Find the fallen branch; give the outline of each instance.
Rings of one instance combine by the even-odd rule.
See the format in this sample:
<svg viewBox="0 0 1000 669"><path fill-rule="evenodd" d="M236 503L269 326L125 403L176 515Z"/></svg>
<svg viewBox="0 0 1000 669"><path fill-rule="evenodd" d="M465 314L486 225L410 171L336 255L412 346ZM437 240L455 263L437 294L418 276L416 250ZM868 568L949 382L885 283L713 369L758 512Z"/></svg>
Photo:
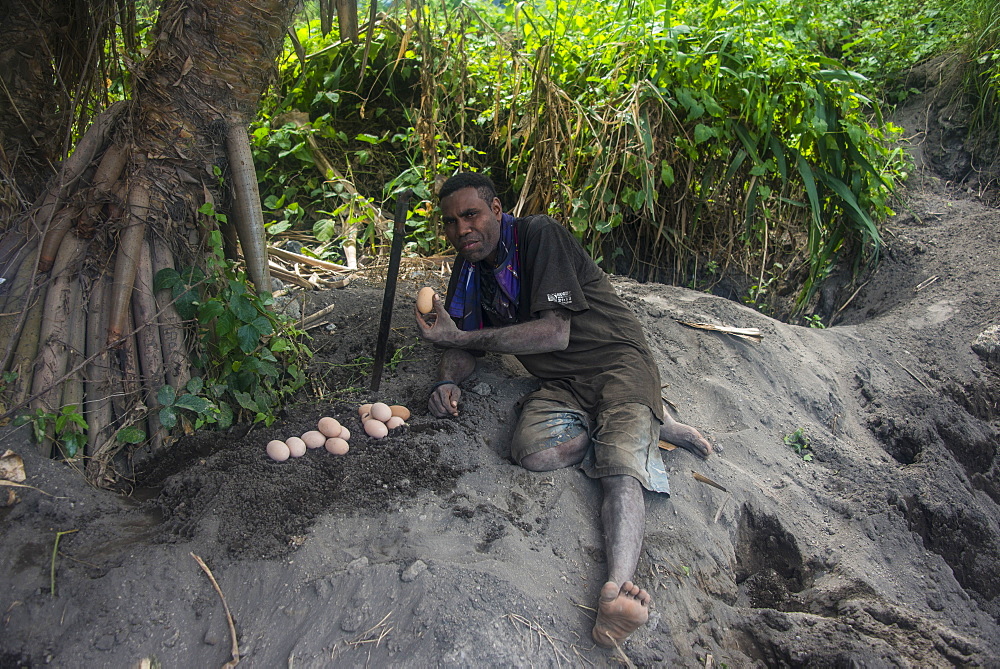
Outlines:
<svg viewBox="0 0 1000 669"><path fill-rule="evenodd" d="M50 593L51 597L56 597L55 582L56 558L60 539L62 535L73 533L78 531L78 528L66 531L57 531L51 558L50 573Z"/></svg>
<svg viewBox="0 0 1000 669"><path fill-rule="evenodd" d="M231 644L232 660L223 665L223 669L227 669L237 666L240 660L238 641L235 625L226 600L214 576L209 568L201 558L192 552L189 552L190 556L195 560L208 577L222 602L227 620L231 638Z"/></svg>
<svg viewBox="0 0 1000 669"><path fill-rule="evenodd" d="M762 334L758 328L742 328L699 322L688 322L677 319L675 319L678 323L692 328L719 332L745 339L759 342L762 338Z"/></svg>
<svg viewBox="0 0 1000 669"><path fill-rule="evenodd" d="M697 472L692 470L692 474L694 479L702 483L704 483L720 490L724 492L729 492L726 488L714 481L704 476Z"/></svg>
<svg viewBox="0 0 1000 669"><path fill-rule="evenodd" d="M341 265L295 253L272 246L268 246L267 251L269 255L291 262L309 265L332 271L353 271L351 268Z"/></svg>

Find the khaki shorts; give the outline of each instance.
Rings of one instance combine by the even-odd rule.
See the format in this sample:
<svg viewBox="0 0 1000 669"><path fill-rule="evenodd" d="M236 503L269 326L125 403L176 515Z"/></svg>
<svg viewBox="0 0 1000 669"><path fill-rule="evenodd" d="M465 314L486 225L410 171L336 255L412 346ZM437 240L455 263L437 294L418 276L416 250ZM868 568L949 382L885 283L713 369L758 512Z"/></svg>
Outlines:
<svg viewBox="0 0 1000 669"><path fill-rule="evenodd" d="M630 475L637 479L647 490L669 494L669 486L658 446L660 424L650 408L641 403L630 403L613 406L603 411L593 420L582 410L547 399L529 399L522 405L520 418L514 432L511 447L511 456L519 465L525 457L558 445L585 433L590 436L590 446L579 467L591 478L618 475Z"/></svg>

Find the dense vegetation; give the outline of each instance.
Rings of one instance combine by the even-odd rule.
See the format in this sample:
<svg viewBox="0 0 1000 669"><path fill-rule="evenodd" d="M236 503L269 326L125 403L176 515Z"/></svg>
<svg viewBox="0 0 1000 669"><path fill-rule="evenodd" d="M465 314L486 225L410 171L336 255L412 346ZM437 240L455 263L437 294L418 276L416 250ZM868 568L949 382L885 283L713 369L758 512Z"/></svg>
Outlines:
<svg viewBox="0 0 1000 669"><path fill-rule="evenodd" d="M318 22L302 22L281 66L281 82L252 135L272 234L313 230L320 255L338 257L338 241L352 223L360 227L361 240L375 254L386 238L359 197L380 204L407 185L425 200L411 210L409 246L414 253L432 254L446 251L430 201L435 179L461 168L488 170L505 191L507 206L522 214L545 212L564 220L606 267L640 277L707 287L726 274L744 278L742 299L763 309L773 308L776 291L797 294L791 312L804 315L815 289L839 259L859 267L879 256L879 223L891 212L893 188L907 175L906 157L896 146L899 130L883 120L883 106L908 94L900 77L909 66L954 45L970 26L960 3L914 0L879 3L850 0L813 6L784 0L637 2L615 5L585 0L497 6L481 3L421 6L389 12L361 44L320 35ZM997 90L996 42L979 47L981 65L993 65L992 73L973 79Z"/></svg>

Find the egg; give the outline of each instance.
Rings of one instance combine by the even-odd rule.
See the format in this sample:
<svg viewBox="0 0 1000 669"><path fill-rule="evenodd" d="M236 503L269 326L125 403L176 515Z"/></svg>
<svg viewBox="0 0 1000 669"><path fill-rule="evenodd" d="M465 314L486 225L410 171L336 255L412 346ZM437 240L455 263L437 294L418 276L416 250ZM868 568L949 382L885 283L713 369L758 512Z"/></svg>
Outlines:
<svg viewBox="0 0 1000 669"><path fill-rule="evenodd" d="M394 429L401 426L405 425L405 421L399 416L392 416L385 424L388 430Z"/></svg>
<svg viewBox="0 0 1000 669"><path fill-rule="evenodd" d="M343 429L339 421L331 417L323 417L318 422L318 429L326 438L340 436L340 433Z"/></svg>
<svg viewBox="0 0 1000 669"><path fill-rule="evenodd" d="M392 416L392 412L388 404L377 402L372 404L370 413L372 418L379 421L384 422L388 421Z"/></svg>
<svg viewBox="0 0 1000 669"><path fill-rule="evenodd" d="M390 408L392 416L399 416L404 422L410 418L411 414L410 410L406 407L402 405L391 405Z"/></svg>
<svg viewBox="0 0 1000 669"><path fill-rule="evenodd" d="M350 439L351 433L349 429L345 426L341 426L341 431L339 435L338 435L341 440L347 441Z"/></svg>
<svg viewBox="0 0 1000 669"><path fill-rule="evenodd" d="M366 422L364 426L365 431L368 435L378 439L384 438L389 433L386 424L374 419Z"/></svg>
<svg viewBox="0 0 1000 669"><path fill-rule="evenodd" d="M358 410L359 416L364 417L364 415L370 413L373 404L364 404L360 406Z"/></svg>
<svg viewBox="0 0 1000 669"><path fill-rule="evenodd" d="M327 438L322 432L314 430L304 433L301 437L302 440L308 449L313 449L319 448L323 446Z"/></svg>
<svg viewBox="0 0 1000 669"><path fill-rule="evenodd" d="M286 461L290 456L290 450L284 441L276 440L271 440L266 447L266 454L273 460L279 462Z"/></svg>
<svg viewBox="0 0 1000 669"><path fill-rule="evenodd" d="M416 302L418 311L424 315L433 311L433 299L435 292L433 288L429 287L423 287L418 293Z"/></svg>
<svg viewBox="0 0 1000 669"><path fill-rule="evenodd" d="M306 451L306 444L301 438L292 436L288 438L285 442L289 450L292 457L300 457L304 455Z"/></svg>
<svg viewBox="0 0 1000 669"><path fill-rule="evenodd" d="M328 452L335 455L343 455L347 453L349 449L349 445L346 440L338 437L333 437L326 440L325 447Z"/></svg>

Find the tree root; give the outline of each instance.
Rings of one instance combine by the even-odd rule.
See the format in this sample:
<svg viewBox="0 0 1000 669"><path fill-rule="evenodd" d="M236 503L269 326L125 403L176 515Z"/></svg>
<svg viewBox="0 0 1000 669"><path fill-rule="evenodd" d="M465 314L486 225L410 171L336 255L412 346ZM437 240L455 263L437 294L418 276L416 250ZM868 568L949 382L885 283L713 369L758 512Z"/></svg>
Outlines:
<svg viewBox="0 0 1000 669"><path fill-rule="evenodd" d="M265 231L263 225L263 216L259 205L260 197L246 126L239 124L230 124L226 136L226 142L234 194L234 222L247 267L247 272L259 292L271 292L271 286L265 241Z"/></svg>
<svg viewBox="0 0 1000 669"><path fill-rule="evenodd" d="M140 256L146 229L146 218L149 208L149 191L143 186L136 185L131 190L128 197L128 221L121 234L116 259L111 300L109 307L108 344L114 346L124 331Z"/></svg>
<svg viewBox="0 0 1000 669"><path fill-rule="evenodd" d="M155 295L157 309L160 325L160 338L163 351L162 354L166 383L177 389L184 387L191 378L191 365L184 341L184 332L183 323L176 311L172 306L169 291L164 290ZM169 268L174 269L173 255L165 240L158 236L154 235L151 246L154 278L159 271Z"/></svg>
<svg viewBox="0 0 1000 669"><path fill-rule="evenodd" d="M110 397L112 389L109 380L110 355L106 343L108 315L105 306L109 300L111 281L105 277L99 277L94 283L91 288L87 321L86 346L86 356L89 361L85 369L86 419L88 423L88 434L87 455L92 456L97 453L107 437L106 432L111 425L112 417L112 407Z"/></svg>
<svg viewBox="0 0 1000 669"><path fill-rule="evenodd" d="M145 405L150 410L147 420L153 451L159 450L163 444L163 435L157 411L157 392L165 383L163 356L156 304L153 292L153 268L149 243L143 242L135 280L135 288L132 299L134 321L141 326L136 333L137 350L144 388L142 394Z"/></svg>
<svg viewBox="0 0 1000 669"><path fill-rule="evenodd" d="M40 346L35 365L31 388L33 399L30 405L32 409L52 413L59 412L61 395L58 382L65 373L68 356L69 320L74 313L73 307L75 301L78 311L80 300L80 286L74 275L74 271L86 248L86 242L72 234L65 238L57 256L53 270L54 279L46 297L38 335ZM40 451L45 457L51 454L51 442L47 440L38 446Z"/></svg>

